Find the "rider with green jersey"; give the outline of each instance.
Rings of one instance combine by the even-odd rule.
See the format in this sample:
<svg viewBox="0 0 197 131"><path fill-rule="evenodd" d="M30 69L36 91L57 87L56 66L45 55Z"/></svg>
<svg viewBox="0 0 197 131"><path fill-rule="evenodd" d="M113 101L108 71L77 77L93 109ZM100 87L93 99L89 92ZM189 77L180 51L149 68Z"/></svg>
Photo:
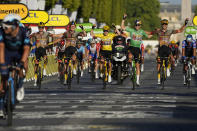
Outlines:
<svg viewBox="0 0 197 131"><path fill-rule="evenodd" d="M134 25L135 23L135 27L133 28L125 27L124 23L127 16L126 13L123 18L121 27L124 31L125 30L130 33L131 40L129 46L128 50L129 54L128 53L129 61L130 62L132 62L133 56L134 58L136 63L136 67L137 71L136 70L137 78L136 84L139 86L140 84L139 80L140 76L140 56L141 52L140 48L141 48L142 41L142 37L144 36L149 38L151 37L150 32L145 31L141 29L142 22L139 20L135 20ZM142 60L144 58L142 57L141 57Z"/></svg>

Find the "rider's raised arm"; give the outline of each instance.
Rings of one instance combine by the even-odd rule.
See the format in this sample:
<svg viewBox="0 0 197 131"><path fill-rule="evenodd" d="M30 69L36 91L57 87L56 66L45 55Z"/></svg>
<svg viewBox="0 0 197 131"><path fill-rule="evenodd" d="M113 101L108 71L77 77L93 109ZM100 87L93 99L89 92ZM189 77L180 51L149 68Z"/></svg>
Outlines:
<svg viewBox="0 0 197 131"><path fill-rule="evenodd" d="M95 36L94 31L94 30L96 26L97 25L93 24L90 34L93 38Z"/></svg>
<svg viewBox="0 0 197 131"><path fill-rule="evenodd" d="M125 23L126 17L127 19L127 14L124 14L123 17L121 24L121 28L124 30L126 30Z"/></svg>
<svg viewBox="0 0 197 131"><path fill-rule="evenodd" d="M183 32L186 27L186 26L188 23L189 19L187 17L184 24L180 29L176 30L173 30L172 34L173 33L174 34Z"/></svg>

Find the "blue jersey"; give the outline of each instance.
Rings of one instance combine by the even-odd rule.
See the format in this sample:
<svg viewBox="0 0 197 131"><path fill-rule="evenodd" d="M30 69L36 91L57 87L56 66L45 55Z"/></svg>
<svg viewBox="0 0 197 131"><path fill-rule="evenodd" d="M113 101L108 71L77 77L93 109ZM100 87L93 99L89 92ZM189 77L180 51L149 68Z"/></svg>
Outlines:
<svg viewBox="0 0 197 131"><path fill-rule="evenodd" d="M191 49L196 48L196 41L194 39L193 42L189 43L185 40L182 42L182 48Z"/></svg>
<svg viewBox="0 0 197 131"><path fill-rule="evenodd" d="M10 51L19 52L21 52L22 51L23 53L23 46L27 45L30 46L30 40L28 36L27 35L26 30L25 28L20 26L19 29L19 31L17 35L15 36L17 37L13 37L9 35L6 35L3 30L4 29L0 29L0 43L4 43L5 44L5 48Z"/></svg>
<svg viewBox="0 0 197 131"><path fill-rule="evenodd" d="M78 49L77 47L77 52L80 53L85 54L85 50L84 46L82 46Z"/></svg>

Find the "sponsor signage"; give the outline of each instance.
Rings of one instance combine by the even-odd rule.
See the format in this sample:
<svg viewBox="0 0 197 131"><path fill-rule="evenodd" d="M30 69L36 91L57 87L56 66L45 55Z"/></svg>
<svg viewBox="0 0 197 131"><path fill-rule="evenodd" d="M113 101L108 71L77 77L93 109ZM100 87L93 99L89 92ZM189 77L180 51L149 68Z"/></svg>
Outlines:
<svg viewBox="0 0 197 131"><path fill-rule="evenodd" d="M41 22L46 23L48 22L49 18L49 16L47 12L45 11L38 11L34 10L36 11L30 10L29 13L28 17L27 17L23 20L21 20L21 23L27 23L36 24Z"/></svg>
<svg viewBox="0 0 197 131"><path fill-rule="evenodd" d="M193 19L193 23L196 27L197 25L197 17L196 15Z"/></svg>
<svg viewBox="0 0 197 131"><path fill-rule="evenodd" d="M197 31L197 28L194 26L189 26L187 27L186 27L184 35L187 36L189 34L196 35Z"/></svg>
<svg viewBox="0 0 197 131"><path fill-rule="evenodd" d="M47 26L65 26L69 24L69 17L65 15L49 15L49 21L44 25Z"/></svg>
<svg viewBox="0 0 197 131"><path fill-rule="evenodd" d="M76 30L74 31L78 32L82 32L82 29L78 26L82 25L84 28L86 32L90 32L92 28L92 25L94 24L90 23L83 23L79 24L76 24Z"/></svg>
<svg viewBox="0 0 197 131"><path fill-rule="evenodd" d="M22 19L26 18L28 15L28 9L26 5L22 4L0 4L0 20L4 18L6 15L11 14L15 14L19 15Z"/></svg>

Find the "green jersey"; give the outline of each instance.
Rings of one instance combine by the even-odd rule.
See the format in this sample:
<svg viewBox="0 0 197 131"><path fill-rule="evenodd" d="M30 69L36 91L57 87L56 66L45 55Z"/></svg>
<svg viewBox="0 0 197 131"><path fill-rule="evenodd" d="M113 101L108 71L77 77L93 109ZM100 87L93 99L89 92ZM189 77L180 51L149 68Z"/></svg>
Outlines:
<svg viewBox="0 0 197 131"><path fill-rule="evenodd" d="M138 31L132 28L128 28L127 26L126 31L130 33L131 40L130 45L131 46L140 48L142 43L142 38L143 36L148 37L148 35L144 32L145 31L141 29L139 30Z"/></svg>

